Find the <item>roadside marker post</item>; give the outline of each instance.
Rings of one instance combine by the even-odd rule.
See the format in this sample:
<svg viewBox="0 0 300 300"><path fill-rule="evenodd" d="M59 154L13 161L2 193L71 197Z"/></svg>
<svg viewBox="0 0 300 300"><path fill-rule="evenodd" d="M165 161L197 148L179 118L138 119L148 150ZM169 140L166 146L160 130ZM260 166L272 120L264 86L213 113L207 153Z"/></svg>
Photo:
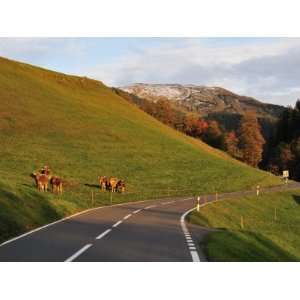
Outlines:
<svg viewBox="0 0 300 300"><path fill-rule="evenodd" d="M286 185L288 183L289 175L289 170L284 170L283 173L283 180L284 178Z"/></svg>
<svg viewBox="0 0 300 300"><path fill-rule="evenodd" d="M256 195L259 196L260 192L260 187L261 186L257 185L256 190Z"/></svg>
<svg viewBox="0 0 300 300"><path fill-rule="evenodd" d="M200 196L198 196L197 199L197 212L201 211L200 210Z"/></svg>
<svg viewBox="0 0 300 300"><path fill-rule="evenodd" d="M244 219L242 215L241 218L240 223L241 229L244 229Z"/></svg>

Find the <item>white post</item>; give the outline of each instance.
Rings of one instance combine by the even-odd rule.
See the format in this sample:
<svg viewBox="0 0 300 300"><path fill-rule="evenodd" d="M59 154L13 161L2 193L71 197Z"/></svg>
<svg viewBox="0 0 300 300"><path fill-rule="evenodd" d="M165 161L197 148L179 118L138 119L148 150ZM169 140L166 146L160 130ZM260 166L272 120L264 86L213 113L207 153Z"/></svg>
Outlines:
<svg viewBox="0 0 300 300"><path fill-rule="evenodd" d="M256 193L258 197L260 192L260 187L261 186L257 185L257 188Z"/></svg>
<svg viewBox="0 0 300 300"><path fill-rule="evenodd" d="M200 209L200 196L198 196L197 199L197 210L199 213Z"/></svg>

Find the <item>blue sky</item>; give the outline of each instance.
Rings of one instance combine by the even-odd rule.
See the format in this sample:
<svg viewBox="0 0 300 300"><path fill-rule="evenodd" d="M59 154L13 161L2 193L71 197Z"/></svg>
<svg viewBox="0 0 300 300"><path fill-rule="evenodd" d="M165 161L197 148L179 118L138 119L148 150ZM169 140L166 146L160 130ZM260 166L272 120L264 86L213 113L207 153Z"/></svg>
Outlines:
<svg viewBox="0 0 300 300"><path fill-rule="evenodd" d="M98 79L111 86L121 86L137 82L154 83L171 83L194 84L213 86L221 86L238 93L255 97L263 101L286 105L293 104L300 95L300 39L294 38L0 38L0 56L6 57L66 73L80 75Z"/></svg>

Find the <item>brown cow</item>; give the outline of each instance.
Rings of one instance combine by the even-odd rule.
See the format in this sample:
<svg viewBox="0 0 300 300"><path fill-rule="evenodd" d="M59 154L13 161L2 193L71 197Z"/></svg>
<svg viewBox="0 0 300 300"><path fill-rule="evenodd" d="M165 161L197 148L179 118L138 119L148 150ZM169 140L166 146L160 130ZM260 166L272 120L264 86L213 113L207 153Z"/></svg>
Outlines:
<svg viewBox="0 0 300 300"><path fill-rule="evenodd" d="M52 186L52 192L55 193L62 193L63 189L63 182L61 178L56 176L52 176L50 180L50 182Z"/></svg>
<svg viewBox="0 0 300 300"><path fill-rule="evenodd" d="M125 192L125 182L124 180L120 180L117 182L117 186L116 187L117 191L121 193Z"/></svg>
<svg viewBox="0 0 300 300"><path fill-rule="evenodd" d="M114 177L111 177L108 181L108 186L111 191L112 192L116 192L117 182L118 184L118 179Z"/></svg>
<svg viewBox="0 0 300 300"><path fill-rule="evenodd" d="M40 173L45 175L50 176L50 173L51 171L47 165L45 165L40 171Z"/></svg>
<svg viewBox="0 0 300 300"><path fill-rule="evenodd" d="M46 192L48 189L48 176L44 174L37 173L33 173L32 176L34 179L35 177L36 184L39 191L41 191Z"/></svg>
<svg viewBox="0 0 300 300"><path fill-rule="evenodd" d="M98 177L99 181L99 185L101 190L106 190L108 187L108 180L106 176L100 176L102 177Z"/></svg>

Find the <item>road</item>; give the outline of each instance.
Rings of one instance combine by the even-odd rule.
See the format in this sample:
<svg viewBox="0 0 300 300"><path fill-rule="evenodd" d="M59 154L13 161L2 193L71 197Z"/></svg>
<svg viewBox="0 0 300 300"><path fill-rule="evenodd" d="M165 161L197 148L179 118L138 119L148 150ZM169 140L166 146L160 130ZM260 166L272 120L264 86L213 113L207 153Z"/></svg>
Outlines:
<svg viewBox="0 0 300 300"><path fill-rule="evenodd" d="M198 245L198 241L204 233L196 226L185 223L184 219L186 214L196 206L195 198L179 198L138 202L93 209L63 220L45 226L32 232L6 242L0 245L0 261L39 261L54 262L58 261L113 262L129 261L133 262L170 261L174 262L205 261L205 257ZM238 192L218 195L217 199L221 200L256 192L252 191ZM208 195L201 198L201 205L216 200L217 195ZM299 183L289 185L284 189L292 189L300 187ZM275 191L279 189L275 187L264 191Z"/></svg>

